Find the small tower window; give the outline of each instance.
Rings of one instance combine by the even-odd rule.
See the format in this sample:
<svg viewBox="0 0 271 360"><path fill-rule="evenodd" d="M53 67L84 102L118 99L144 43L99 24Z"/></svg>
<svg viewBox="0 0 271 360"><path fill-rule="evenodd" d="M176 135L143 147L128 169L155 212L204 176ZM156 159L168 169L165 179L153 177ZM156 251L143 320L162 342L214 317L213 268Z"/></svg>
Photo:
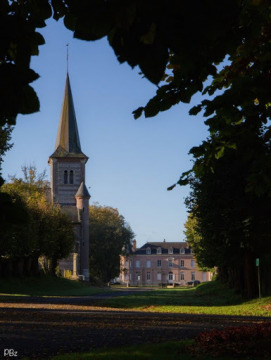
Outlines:
<svg viewBox="0 0 271 360"><path fill-rule="evenodd" d="M73 170L71 170L69 176L70 174L69 179L69 183L72 184L74 183L74 174Z"/></svg>
<svg viewBox="0 0 271 360"><path fill-rule="evenodd" d="M68 172L66 169L64 172L64 184L67 184L68 182Z"/></svg>

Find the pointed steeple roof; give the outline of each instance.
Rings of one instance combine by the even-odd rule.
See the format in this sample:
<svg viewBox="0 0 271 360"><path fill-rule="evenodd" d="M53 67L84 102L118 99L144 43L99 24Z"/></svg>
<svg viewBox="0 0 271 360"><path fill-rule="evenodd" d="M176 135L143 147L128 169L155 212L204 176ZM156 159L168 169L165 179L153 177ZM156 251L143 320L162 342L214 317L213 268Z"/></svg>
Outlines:
<svg viewBox="0 0 271 360"><path fill-rule="evenodd" d="M68 72L67 74L64 95L61 112L58 129L56 142L55 147L55 151L51 157L71 157L76 156L88 158L82 153L80 142L77 124L72 95L69 77Z"/></svg>
<svg viewBox="0 0 271 360"><path fill-rule="evenodd" d="M91 197L88 191L84 182L81 182L81 183L75 196L76 197L90 198Z"/></svg>

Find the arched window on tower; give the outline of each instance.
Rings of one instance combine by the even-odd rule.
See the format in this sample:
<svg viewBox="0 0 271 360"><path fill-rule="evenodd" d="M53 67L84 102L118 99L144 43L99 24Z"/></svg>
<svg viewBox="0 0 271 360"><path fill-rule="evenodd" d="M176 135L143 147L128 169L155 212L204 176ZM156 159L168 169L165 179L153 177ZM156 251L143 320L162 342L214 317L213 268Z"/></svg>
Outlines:
<svg viewBox="0 0 271 360"><path fill-rule="evenodd" d="M69 183L72 184L74 183L74 173L72 169L70 172L70 174Z"/></svg>
<svg viewBox="0 0 271 360"><path fill-rule="evenodd" d="M68 182L68 172L66 169L64 172L64 177L63 181L64 179L64 184L67 184Z"/></svg>

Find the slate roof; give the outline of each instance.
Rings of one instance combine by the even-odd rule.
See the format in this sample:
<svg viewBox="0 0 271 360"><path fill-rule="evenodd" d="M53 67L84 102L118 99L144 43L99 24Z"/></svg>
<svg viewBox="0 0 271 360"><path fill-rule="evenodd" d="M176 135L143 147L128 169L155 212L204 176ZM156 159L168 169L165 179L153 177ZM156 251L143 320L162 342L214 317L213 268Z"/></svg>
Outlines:
<svg viewBox="0 0 271 360"><path fill-rule="evenodd" d="M87 159L87 156L82 152L80 142L77 124L74 106L69 77L68 72L67 74L64 95L61 112L58 129L56 142L55 147L55 152L50 157L82 157Z"/></svg>
<svg viewBox="0 0 271 360"><path fill-rule="evenodd" d="M80 197L89 198L91 197L88 191L84 182L81 182L81 183L75 196L76 197Z"/></svg>
<svg viewBox="0 0 271 360"><path fill-rule="evenodd" d="M191 252L190 248L188 246L187 242L147 242L140 248L136 249L136 251L132 254L137 254L146 255L146 252L147 248L151 248L151 254L157 254L157 249L160 247L162 251L162 254L169 254L168 250L172 248L173 250L173 254L180 254L180 249L183 248L185 249L185 254L190 254Z"/></svg>

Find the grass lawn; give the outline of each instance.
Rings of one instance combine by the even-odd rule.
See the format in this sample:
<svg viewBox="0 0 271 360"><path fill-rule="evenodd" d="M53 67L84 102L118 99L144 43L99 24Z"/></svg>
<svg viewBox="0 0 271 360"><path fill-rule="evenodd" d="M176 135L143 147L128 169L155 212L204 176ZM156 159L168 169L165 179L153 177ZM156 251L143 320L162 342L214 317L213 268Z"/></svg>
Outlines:
<svg viewBox="0 0 271 360"><path fill-rule="evenodd" d="M271 316L271 297L265 297L260 300L256 299L245 301L238 295L234 294L232 290L227 288L221 283L214 281L215 282L204 283L199 285L195 288L159 289L152 291L141 292L129 296L107 299L99 301L99 306L156 312L188 313L193 314L235 315L258 316Z"/></svg>
<svg viewBox="0 0 271 360"><path fill-rule="evenodd" d="M33 277L20 279L16 278L0 279L0 295L23 296L81 296L92 295L105 292L111 289L93 287L85 283L77 281L74 281L62 278L41 276L42 277Z"/></svg>
<svg viewBox="0 0 271 360"><path fill-rule="evenodd" d="M60 355L50 358L53 360L206 360L215 359L208 354L199 355L192 354L186 347L193 345L194 341L190 341L179 341L156 344L146 344L119 348L94 350L94 351L87 353L80 353ZM231 360L236 357L232 356L216 356L215 360ZM244 356L238 356L238 360L252 360L250 357ZM255 356L253 359L256 360Z"/></svg>

